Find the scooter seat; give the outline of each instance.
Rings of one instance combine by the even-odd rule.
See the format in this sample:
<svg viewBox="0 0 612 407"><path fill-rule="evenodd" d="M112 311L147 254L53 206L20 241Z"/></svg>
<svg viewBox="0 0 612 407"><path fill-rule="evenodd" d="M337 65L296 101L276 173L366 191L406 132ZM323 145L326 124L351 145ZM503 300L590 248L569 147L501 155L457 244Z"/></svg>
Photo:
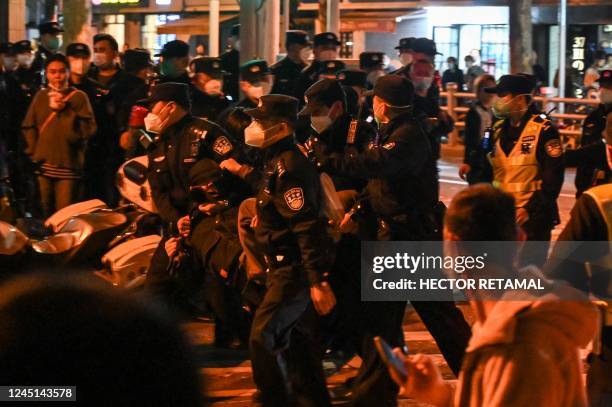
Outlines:
<svg viewBox="0 0 612 407"><path fill-rule="evenodd" d="M102 201L98 199L91 200L85 201L70 205L56 212L45 221L45 226L51 228L54 233L58 233L62 228L72 217L83 214L90 213L103 209L109 209L107 205Z"/></svg>

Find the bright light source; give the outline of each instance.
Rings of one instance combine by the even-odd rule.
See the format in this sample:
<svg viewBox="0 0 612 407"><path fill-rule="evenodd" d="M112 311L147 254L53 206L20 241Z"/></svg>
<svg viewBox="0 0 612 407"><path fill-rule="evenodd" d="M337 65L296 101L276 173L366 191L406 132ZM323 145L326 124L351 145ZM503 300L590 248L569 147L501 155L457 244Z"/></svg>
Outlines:
<svg viewBox="0 0 612 407"><path fill-rule="evenodd" d="M396 23L400 23L402 20L402 18L400 17L396 17L395 19Z"/></svg>
<svg viewBox="0 0 612 407"><path fill-rule="evenodd" d="M171 5L172 0L154 0L156 1L156 5Z"/></svg>
<svg viewBox="0 0 612 407"><path fill-rule="evenodd" d="M348 46L352 46L353 44L353 42L351 41L347 41L345 44Z"/></svg>

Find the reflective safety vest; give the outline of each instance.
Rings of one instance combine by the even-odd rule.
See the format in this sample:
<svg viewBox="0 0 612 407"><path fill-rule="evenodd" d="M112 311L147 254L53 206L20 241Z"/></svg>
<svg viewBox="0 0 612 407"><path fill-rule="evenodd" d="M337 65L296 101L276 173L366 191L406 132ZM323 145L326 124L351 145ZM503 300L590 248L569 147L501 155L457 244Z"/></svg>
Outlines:
<svg viewBox="0 0 612 407"><path fill-rule="evenodd" d="M586 194L590 196L595 202L598 207L599 211L607 226L608 236L608 240L612 242L612 184L605 184L599 186L593 187L584 192Z"/></svg>
<svg viewBox="0 0 612 407"><path fill-rule="evenodd" d="M494 149L487 155L493 170L493 186L513 196L516 202L516 207L524 207L528 202L535 191L541 190L542 180L536 153L538 144L542 129L551 123L547 120L542 118L538 115L534 115L526 124L518 140L508 155L501 149L500 136L502 129L501 123L494 131L494 138L495 142Z"/></svg>

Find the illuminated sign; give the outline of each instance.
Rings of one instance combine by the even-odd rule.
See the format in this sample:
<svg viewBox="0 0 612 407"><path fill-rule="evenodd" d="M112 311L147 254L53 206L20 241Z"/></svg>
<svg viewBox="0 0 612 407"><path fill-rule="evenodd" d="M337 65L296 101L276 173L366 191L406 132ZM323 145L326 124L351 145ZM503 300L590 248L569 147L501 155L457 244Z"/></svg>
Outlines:
<svg viewBox="0 0 612 407"><path fill-rule="evenodd" d="M573 37L572 48L571 52L572 64L572 68L577 69L581 74L584 70L585 66L585 53L586 37L582 36Z"/></svg>
<svg viewBox="0 0 612 407"><path fill-rule="evenodd" d="M103 6L101 7L108 6L147 6L148 0L92 0L92 5L95 6Z"/></svg>

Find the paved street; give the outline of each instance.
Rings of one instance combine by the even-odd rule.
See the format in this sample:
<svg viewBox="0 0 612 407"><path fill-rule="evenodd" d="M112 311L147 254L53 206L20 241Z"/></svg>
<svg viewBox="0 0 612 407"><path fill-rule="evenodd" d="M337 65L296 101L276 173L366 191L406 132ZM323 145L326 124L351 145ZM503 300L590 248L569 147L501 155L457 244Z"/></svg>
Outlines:
<svg viewBox="0 0 612 407"><path fill-rule="evenodd" d="M214 330L211 322L194 322L184 326L196 345L198 362L201 369L206 397L215 406L248 406L250 398L255 390L251 375L250 362L246 351L225 351L216 349L212 345ZM412 309L408 307L404 325L404 334L410 353L423 353L432 355L448 381L456 379L446 364L431 336ZM461 160L457 155L451 156L446 154L444 159L439 162L441 186L441 198L447 205L455 194L466 185L457 175L457 169ZM336 405L344 405L350 395L349 390L344 384L347 379L355 375L360 363L359 358L354 358L337 373L328 378L328 387ZM567 220L574 201L573 170L568 170L559 204L561 212L562 226ZM413 400L401 399L400 406L423 406ZM469 308L465 305L460 306L470 324L472 320ZM554 231L554 237L558 236L561 226Z"/></svg>

